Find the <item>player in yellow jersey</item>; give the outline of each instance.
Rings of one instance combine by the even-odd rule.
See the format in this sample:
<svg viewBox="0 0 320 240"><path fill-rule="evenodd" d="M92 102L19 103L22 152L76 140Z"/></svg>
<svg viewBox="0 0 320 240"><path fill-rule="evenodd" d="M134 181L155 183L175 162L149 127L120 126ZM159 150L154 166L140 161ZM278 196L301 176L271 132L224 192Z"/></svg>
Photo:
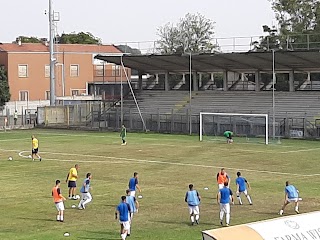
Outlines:
<svg viewBox="0 0 320 240"><path fill-rule="evenodd" d="M32 158L34 162L36 156L40 161L42 160L38 152L39 152L39 143L37 138L33 135L32 136Z"/></svg>
<svg viewBox="0 0 320 240"><path fill-rule="evenodd" d="M69 193L69 199L77 200L76 195L75 197L76 183L78 176L78 171L79 165L77 164L75 164L75 166L71 168L70 168L69 172L67 176L66 182L68 183Z"/></svg>

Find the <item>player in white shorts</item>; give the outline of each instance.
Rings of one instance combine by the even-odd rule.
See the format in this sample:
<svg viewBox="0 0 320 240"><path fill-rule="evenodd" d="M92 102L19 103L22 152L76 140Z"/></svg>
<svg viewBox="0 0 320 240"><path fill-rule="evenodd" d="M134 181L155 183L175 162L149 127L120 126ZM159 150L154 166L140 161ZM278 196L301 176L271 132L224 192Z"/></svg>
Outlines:
<svg viewBox="0 0 320 240"><path fill-rule="evenodd" d="M217 195L217 202L220 206L220 224L223 225L223 219L225 214L226 216L226 226L229 226L230 222L230 211L231 213L230 206L230 201L231 199L233 204L234 203L233 194L231 190L231 189L228 188L228 184L226 181L224 184L224 188L220 189Z"/></svg>
<svg viewBox="0 0 320 240"><path fill-rule="evenodd" d="M296 188L296 187L290 184L289 181L286 181L285 194L285 198L284 203L281 210L280 210L279 214L282 215L283 215L285 207L290 203L295 203L295 212L298 213L299 213L299 192Z"/></svg>
<svg viewBox="0 0 320 240"><path fill-rule="evenodd" d="M126 204L126 196L122 196L121 199L121 203L117 206L115 214L115 219L117 219L119 214L119 221L121 228L121 233L120 231L121 239L124 240L127 238L128 230L130 230L130 206L127 202Z"/></svg>
<svg viewBox="0 0 320 240"><path fill-rule="evenodd" d="M64 220L64 210L65 210L63 201L66 200L64 196L62 196L60 188L60 180L56 180L56 184L53 188L52 191L52 195L55 205L56 208L58 212L57 219L57 221L63 222Z"/></svg>
<svg viewBox="0 0 320 240"><path fill-rule="evenodd" d="M193 184L190 184L189 187L189 191L186 193L185 198L185 202L189 203L188 204L189 212L191 221L191 225L194 225L194 223L199 224L199 217L200 213L199 206L201 199L200 195L199 195L198 191L194 190L193 188Z"/></svg>

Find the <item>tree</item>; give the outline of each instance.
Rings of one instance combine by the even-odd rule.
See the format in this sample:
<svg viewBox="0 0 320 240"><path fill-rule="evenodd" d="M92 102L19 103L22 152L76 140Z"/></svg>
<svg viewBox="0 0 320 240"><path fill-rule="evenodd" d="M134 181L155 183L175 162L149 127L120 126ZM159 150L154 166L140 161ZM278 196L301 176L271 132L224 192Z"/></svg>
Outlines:
<svg viewBox="0 0 320 240"><path fill-rule="evenodd" d="M40 39L36 37L30 36L32 37L23 36L19 36L19 38L18 36L14 42L15 43L17 43L18 38L21 42L22 43L41 43L41 39Z"/></svg>
<svg viewBox="0 0 320 240"><path fill-rule="evenodd" d="M157 42L159 51L164 54L177 53L185 53L189 52L198 53L210 52L218 46L213 44L214 30L214 26L215 22L211 20L206 18L202 15L198 13L196 14L192 14L188 13L176 24L168 23L158 29L158 35L160 39Z"/></svg>
<svg viewBox="0 0 320 240"><path fill-rule="evenodd" d="M57 37L58 42L61 44L101 44L102 42L100 38L96 37L92 34L88 32L81 32L77 33L73 32L74 33L67 34L63 33L62 35Z"/></svg>
<svg viewBox="0 0 320 240"><path fill-rule="evenodd" d="M268 32L268 36L260 38L260 43L254 42L255 50L283 49L303 49L320 48L320 0L271 0L272 8L274 10L278 24L278 30L274 27L263 26L264 32Z"/></svg>
<svg viewBox="0 0 320 240"><path fill-rule="evenodd" d="M11 96L10 94L8 82L7 73L6 68L5 70L4 66L0 66L0 107L4 105L5 105L5 103L9 101Z"/></svg>
<svg viewBox="0 0 320 240"><path fill-rule="evenodd" d="M125 53L129 53L133 55L141 55L141 51L139 49L130 47L131 46L125 45L117 45L119 46L115 46L122 52Z"/></svg>

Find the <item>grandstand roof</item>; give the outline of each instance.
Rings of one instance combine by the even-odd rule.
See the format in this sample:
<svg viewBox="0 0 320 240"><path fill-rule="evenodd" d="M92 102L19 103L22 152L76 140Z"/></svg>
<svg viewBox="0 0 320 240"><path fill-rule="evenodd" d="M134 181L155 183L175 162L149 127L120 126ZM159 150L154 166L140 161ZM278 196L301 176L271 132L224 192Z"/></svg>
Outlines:
<svg viewBox="0 0 320 240"><path fill-rule="evenodd" d="M232 71L237 71L241 72L246 71L254 71L258 70L263 71L272 71L273 60L272 51L268 51L264 52L225 53L195 54L192 55L192 70L199 72L221 72L225 70ZM189 72L189 54L158 55L152 54L150 55L123 55L123 62L125 66L134 69L139 70L145 73L159 73L167 71L172 72ZM276 71L289 71L293 70L298 71L320 71L320 51L284 51L280 50L275 52L275 67ZM95 58L119 65L121 65L121 56L99 55Z"/></svg>

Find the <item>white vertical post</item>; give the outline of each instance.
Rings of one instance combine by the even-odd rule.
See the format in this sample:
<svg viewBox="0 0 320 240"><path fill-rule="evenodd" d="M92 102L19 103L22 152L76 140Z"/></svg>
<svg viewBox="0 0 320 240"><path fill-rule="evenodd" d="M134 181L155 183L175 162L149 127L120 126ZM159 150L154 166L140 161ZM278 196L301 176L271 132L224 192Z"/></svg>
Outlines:
<svg viewBox="0 0 320 240"><path fill-rule="evenodd" d="M49 0L49 41L50 63L50 105L53 106L55 105L55 68L54 49L54 15L53 6L52 0Z"/></svg>
<svg viewBox="0 0 320 240"><path fill-rule="evenodd" d="M269 143L269 122L268 115L267 115L265 116L266 120L265 123L266 121L266 134L265 132L266 136L265 142L267 146Z"/></svg>
<svg viewBox="0 0 320 240"><path fill-rule="evenodd" d="M203 135L202 137L203 131L202 126L203 128L202 118L202 114L200 111L200 141L204 140L203 139Z"/></svg>

